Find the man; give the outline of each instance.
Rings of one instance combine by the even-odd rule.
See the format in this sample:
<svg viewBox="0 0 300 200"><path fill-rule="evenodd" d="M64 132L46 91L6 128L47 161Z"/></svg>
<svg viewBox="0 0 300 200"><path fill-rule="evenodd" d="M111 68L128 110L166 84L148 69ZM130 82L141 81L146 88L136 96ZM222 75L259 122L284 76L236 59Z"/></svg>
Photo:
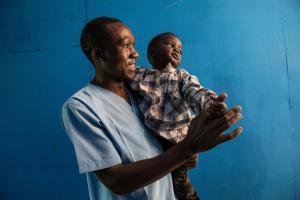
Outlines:
<svg viewBox="0 0 300 200"><path fill-rule="evenodd" d="M150 134L141 121L139 112L136 106L135 100L125 86L125 82L134 76L135 64L138 54L134 47L134 37L130 30L120 20L104 17L100 17L91 21L84 27L81 37L81 46L85 54L95 67L95 76L91 82L72 96L63 106L62 117L65 128L74 145L80 172L87 174L89 190L91 199L152 199L171 200L175 199L170 172L183 164L195 154L208 150L237 136L242 130L241 126L225 136L222 132L231 126L241 118L240 107L238 106L228 111L224 116L214 119L210 119L204 114L197 115L192 121L186 138L162 154L162 149L154 137ZM226 98L219 96L220 100Z"/></svg>

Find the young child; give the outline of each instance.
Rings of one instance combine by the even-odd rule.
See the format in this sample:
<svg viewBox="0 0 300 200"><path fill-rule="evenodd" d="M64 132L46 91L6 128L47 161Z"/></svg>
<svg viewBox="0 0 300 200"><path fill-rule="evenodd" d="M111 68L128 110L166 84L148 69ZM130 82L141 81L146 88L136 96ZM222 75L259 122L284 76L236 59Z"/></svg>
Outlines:
<svg viewBox="0 0 300 200"><path fill-rule="evenodd" d="M137 103L144 118L145 125L157 135L165 150L184 139L187 133L188 127L192 119L193 114L197 115L199 112L204 111L210 116L217 116L226 111L226 104L223 102L226 97L219 97L212 91L201 86L197 78L191 75L183 69L176 69L181 62L182 48L181 42L175 34L167 32L156 36L149 42L147 53L148 59L154 69L144 68L137 68L135 77L130 84L130 88L136 92ZM187 171L185 167L180 167L172 172L174 190L176 195L179 200L183 200L200 199L187 176Z"/></svg>

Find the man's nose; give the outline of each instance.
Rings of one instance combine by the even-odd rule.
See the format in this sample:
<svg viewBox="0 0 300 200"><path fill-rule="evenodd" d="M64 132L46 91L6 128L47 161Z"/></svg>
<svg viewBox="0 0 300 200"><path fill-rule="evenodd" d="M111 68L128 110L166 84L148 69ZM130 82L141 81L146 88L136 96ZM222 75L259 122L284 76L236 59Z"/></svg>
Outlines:
<svg viewBox="0 0 300 200"><path fill-rule="evenodd" d="M131 55L132 58L136 59L140 56L139 55L135 48L134 47L132 52Z"/></svg>

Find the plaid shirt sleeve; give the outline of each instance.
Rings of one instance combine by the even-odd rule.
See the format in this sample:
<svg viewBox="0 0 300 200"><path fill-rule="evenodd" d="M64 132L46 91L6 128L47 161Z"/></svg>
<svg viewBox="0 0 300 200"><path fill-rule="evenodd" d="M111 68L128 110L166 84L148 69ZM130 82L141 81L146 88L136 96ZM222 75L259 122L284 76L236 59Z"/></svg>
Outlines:
<svg viewBox="0 0 300 200"><path fill-rule="evenodd" d="M180 71L181 84L182 83L181 91L184 97L188 103L190 107L191 110L196 114L197 114L201 111L206 110L207 106L208 108L212 102L211 98L210 97L217 94L211 90L208 89L203 87L195 76L189 74L186 70L182 69Z"/></svg>

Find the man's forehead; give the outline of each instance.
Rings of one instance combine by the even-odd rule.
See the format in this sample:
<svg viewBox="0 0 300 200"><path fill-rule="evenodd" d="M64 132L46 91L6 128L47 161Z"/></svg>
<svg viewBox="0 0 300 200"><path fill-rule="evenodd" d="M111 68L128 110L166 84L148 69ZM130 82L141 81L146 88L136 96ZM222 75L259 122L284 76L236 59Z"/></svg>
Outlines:
<svg viewBox="0 0 300 200"><path fill-rule="evenodd" d="M106 29L110 30L114 30L123 28L127 28L128 27L121 22L113 22L105 25Z"/></svg>
<svg viewBox="0 0 300 200"><path fill-rule="evenodd" d="M120 22L116 22L106 25L106 29L108 34L112 39L121 40L128 38L133 38L134 40L134 37L131 31L127 26Z"/></svg>

